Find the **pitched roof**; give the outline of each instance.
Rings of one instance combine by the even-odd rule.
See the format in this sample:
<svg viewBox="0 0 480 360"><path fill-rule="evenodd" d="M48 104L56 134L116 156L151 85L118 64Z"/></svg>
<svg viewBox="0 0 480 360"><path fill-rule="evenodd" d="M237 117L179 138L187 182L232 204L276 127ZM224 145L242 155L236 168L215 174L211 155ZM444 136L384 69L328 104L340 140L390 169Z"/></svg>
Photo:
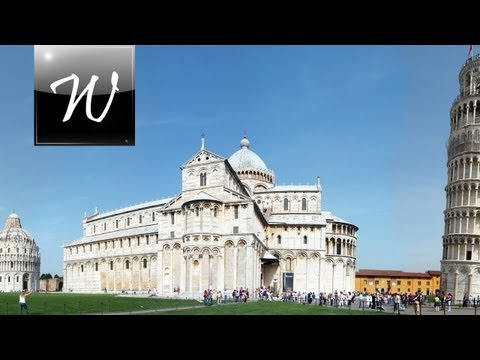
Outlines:
<svg viewBox="0 0 480 360"><path fill-rule="evenodd" d="M90 236L85 236L78 239L68 244L65 244L65 247L76 245L91 243L93 242L120 238L140 235L158 232L158 224L153 224L155 225L150 225L137 227L107 232L102 234Z"/></svg>
<svg viewBox="0 0 480 360"><path fill-rule="evenodd" d="M322 213L325 217L327 221L330 220L336 222L338 222L353 225L353 224L348 221L345 220L340 218L332 213L333 212L327 211L322 211Z"/></svg>
<svg viewBox="0 0 480 360"><path fill-rule="evenodd" d="M123 213L131 212L137 210L144 209L165 204L174 198L166 198L164 199L156 200L135 205L118 209L111 211L103 213L101 213L93 215L87 219L88 222L104 218Z"/></svg>
<svg viewBox="0 0 480 360"><path fill-rule="evenodd" d="M200 192L192 198L187 201L188 202L193 201L197 201L204 200L220 202L220 200L203 191Z"/></svg>
<svg viewBox="0 0 480 360"><path fill-rule="evenodd" d="M210 158L210 162L215 161L223 161L227 160L223 157L203 148L200 149L200 150L196 152L196 153L182 165L181 164L180 168L183 169L189 165L194 164L198 163L194 160L196 159L200 156L207 156Z"/></svg>
<svg viewBox="0 0 480 360"><path fill-rule="evenodd" d="M306 184L308 185L277 185L271 188L269 188L261 192L319 192L319 190L316 185L310 185Z"/></svg>

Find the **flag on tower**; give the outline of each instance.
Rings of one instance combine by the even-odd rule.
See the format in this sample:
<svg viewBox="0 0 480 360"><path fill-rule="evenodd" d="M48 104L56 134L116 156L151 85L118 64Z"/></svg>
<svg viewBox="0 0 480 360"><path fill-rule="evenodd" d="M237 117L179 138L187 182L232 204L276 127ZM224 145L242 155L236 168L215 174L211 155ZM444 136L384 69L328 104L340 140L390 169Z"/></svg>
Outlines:
<svg viewBox="0 0 480 360"><path fill-rule="evenodd" d="M473 49L473 45L469 45L468 56L468 58L471 58L472 56Z"/></svg>

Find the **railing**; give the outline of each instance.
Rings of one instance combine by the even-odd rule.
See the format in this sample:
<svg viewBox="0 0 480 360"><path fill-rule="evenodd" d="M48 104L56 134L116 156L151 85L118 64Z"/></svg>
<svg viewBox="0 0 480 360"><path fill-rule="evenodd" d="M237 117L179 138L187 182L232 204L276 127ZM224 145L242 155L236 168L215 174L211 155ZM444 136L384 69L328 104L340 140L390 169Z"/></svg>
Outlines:
<svg viewBox="0 0 480 360"><path fill-rule="evenodd" d="M448 155L449 159L456 156L461 153L466 152L476 152L480 151L480 143L472 142L474 141L468 141L470 142L461 143L457 145L451 146L448 150Z"/></svg>
<svg viewBox="0 0 480 360"><path fill-rule="evenodd" d="M475 87L472 91L468 90L463 92L456 97L452 103L452 108L453 106L453 105L457 103L461 98L465 98L471 96L479 95L480 93L480 92L478 88L476 90Z"/></svg>
<svg viewBox="0 0 480 360"><path fill-rule="evenodd" d="M480 59L480 53L473 56L474 57L469 57L465 62L462 67L462 69L467 65L472 62L476 60Z"/></svg>

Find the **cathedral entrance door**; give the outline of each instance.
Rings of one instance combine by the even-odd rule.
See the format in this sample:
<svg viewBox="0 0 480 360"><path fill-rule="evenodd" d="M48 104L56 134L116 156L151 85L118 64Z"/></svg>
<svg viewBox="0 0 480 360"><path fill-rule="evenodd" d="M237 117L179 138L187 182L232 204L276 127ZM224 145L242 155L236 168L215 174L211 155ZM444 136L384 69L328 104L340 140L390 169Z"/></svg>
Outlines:
<svg viewBox="0 0 480 360"><path fill-rule="evenodd" d="M283 292L286 292L293 291L293 287L294 273L292 272L284 272L283 275Z"/></svg>

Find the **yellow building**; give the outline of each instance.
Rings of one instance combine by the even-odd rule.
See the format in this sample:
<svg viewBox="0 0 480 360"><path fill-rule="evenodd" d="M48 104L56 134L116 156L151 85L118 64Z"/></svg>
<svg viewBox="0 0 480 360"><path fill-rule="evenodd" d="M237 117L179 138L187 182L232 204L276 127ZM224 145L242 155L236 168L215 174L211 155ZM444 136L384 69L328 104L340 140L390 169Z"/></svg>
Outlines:
<svg viewBox="0 0 480 360"><path fill-rule="evenodd" d="M424 273L416 272L406 272L395 270L381 270L361 269L356 272L355 285L356 292L374 292L376 291L384 293L414 293L421 290L424 295L434 294L440 287L440 271L433 270L429 270Z"/></svg>

